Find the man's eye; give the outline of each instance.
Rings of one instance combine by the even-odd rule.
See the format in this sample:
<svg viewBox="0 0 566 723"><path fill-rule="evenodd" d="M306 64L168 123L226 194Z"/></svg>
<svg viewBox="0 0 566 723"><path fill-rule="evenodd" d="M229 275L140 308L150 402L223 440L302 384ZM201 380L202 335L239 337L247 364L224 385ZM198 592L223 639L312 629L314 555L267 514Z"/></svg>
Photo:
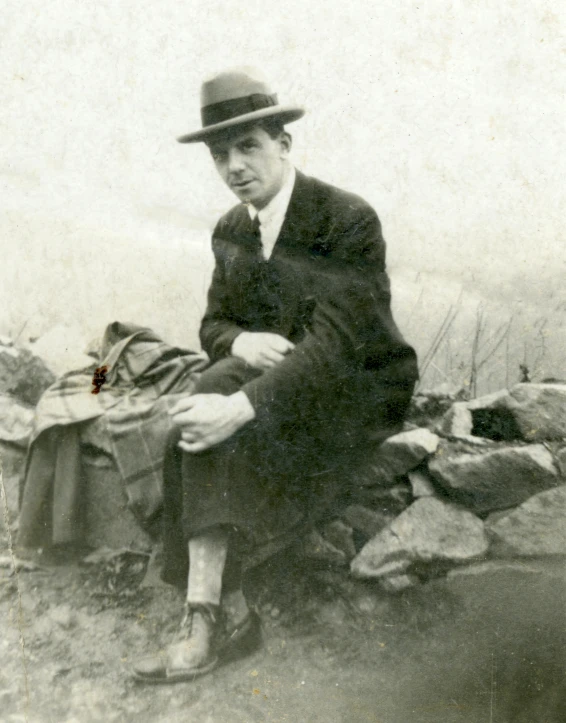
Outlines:
<svg viewBox="0 0 566 723"><path fill-rule="evenodd" d="M217 163L222 161L226 159L226 154L221 152L216 152L218 153L212 153L212 157L215 162Z"/></svg>

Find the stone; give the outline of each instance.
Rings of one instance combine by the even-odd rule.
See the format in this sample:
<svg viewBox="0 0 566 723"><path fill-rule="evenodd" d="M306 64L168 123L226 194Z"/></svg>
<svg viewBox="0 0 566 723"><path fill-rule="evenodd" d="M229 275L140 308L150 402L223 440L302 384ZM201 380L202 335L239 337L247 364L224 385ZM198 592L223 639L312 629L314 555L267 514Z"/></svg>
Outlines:
<svg viewBox="0 0 566 723"><path fill-rule="evenodd" d="M498 556L523 556L566 555L566 484L535 495L504 516L488 517L485 528L492 539L492 553Z"/></svg>
<svg viewBox="0 0 566 723"><path fill-rule="evenodd" d="M438 433L464 439L477 438L485 438L500 441L510 441L523 439L520 429L508 408L511 397L508 390L501 390L497 392L464 402L455 402L445 414L438 426Z"/></svg>
<svg viewBox="0 0 566 723"><path fill-rule="evenodd" d="M367 467L363 468L358 482L363 485L386 484L393 484L397 478L402 476L419 465L424 459L435 452L439 443L439 437L426 428L416 428L390 437L381 444Z"/></svg>
<svg viewBox="0 0 566 723"><path fill-rule="evenodd" d="M455 436L467 436L472 434L473 422L472 414L468 407L468 404L464 402L455 402L445 414L439 425L439 429L440 433Z"/></svg>
<svg viewBox="0 0 566 723"><path fill-rule="evenodd" d="M318 530L311 530L303 539L303 552L305 556L310 559L322 562L328 562L332 564L343 564L347 562L345 553L337 548L324 538Z"/></svg>
<svg viewBox="0 0 566 723"><path fill-rule="evenodd" d="M327 524L322 531L322 536L332 545L338 550L343 552L347 560L351 560L356 554L352 527L339 520L334 520Z"/></svg>
<svg viewBox="0 0 566 723"><path fill-rule="evenodd" d="M435 489L432 481L426 473L420 470L414 470L408 473L408 476L411 486L413 498L428 497L435 496Z"/></svg>
<svg viewBox="0 0 566 723"><path fill-rule="evenodd" d="M451 500L459 503L478 513L485 513L518 505L533 495L555 486L559 483L558 471L553 462L553 455L542 445L508 446L493 445L483 448L464 447L461 445L445 442L439 449L434 458L429 461L429 470L432 476L450 496Z"/></svg>
<svg viewBox="0 0 566 723"><path fill-rule="evenodd" d="M497 408L478 409L471 410L471 412L473 422L472 435L496 441L515 441L522 440L523 436L519 427L512 413L507 408Z"/></svg>
<svg viewBox="0 0 566 723"><path fill-rule="evenodd" d="M2 487L0 495L0 530L5 529L6 518L9 519L10 524L14 522L17 517L18 509L19 490L23 483L24 469L26 453L26 449L14 444L0 441L0 466L2 482Z"/></svg>
<svg viewBox="0 0 566 723"><path fill-rule="evenodd" d="M456 400L465 398L466 394L466 390L461 386L448 382L443 382L430 389L424 390L419 392L419 396L424 396L433 399L443 399Z"/></svg>
<svg viewBox="0 0 566 723"><path fill-rule="evenodd" d="M382 487L378 486L370 487L361 487L356 491L355 496L356 502L375 511L391 516L395 516L401 513L408 505L412 500L412 494L410 484L406 483L400 483L389 487Z"/></svg>
<svg viewBox="0 0 566 723"><path fill-rule="evenodd" d="M412 397L407 416L407 421L414 424L419 427L423 427L431 429L440 421L443 416L452 405L454 400L447 397L441 398L431 397L418 393Z"/></svg>
<svg viewBox="0 0 566 723"><path fill-rule="evenodd" d="M379 608L379 603L374 595L364 594L357 594L351 601L357 611L365 615L375 615Z"/></svg>
<svg viewBox="0 0 566 723"><path fill-rule="evenodd" d="M467 402L466 405L469 411L473 411L479 409L495 409L505 407L509 394L508 390L504 389L490 394L481 396Z"/></svg>
<svg viewBox="0 0 566 723"><path fill-rule="evenodd" d="M362 505L354 504L347 507L343 514L344 518L350 527L362 533L368 539L373 537L386 527L395 518L391 515L370 509Z"/></svg>
<svg viewBox="0 0 566 723"><path fill-rule="evenodd" d="M0 344L0 394L5 394L13 396L19 400L35 407L41 395L55 380L55 376L48 368L42 359L27 349L11 344Z"/></svg>
<svg viewBox="0 0 566 723"><path fill-rule="evenodd" d="M14 397L9 395L0 394L0 440L20 446L25 450L27 447L33 426L34 414L33 408L28 405L22 403Z"/></svg>
<svg viewBox="0 0 566 723"><path fill-rule="evenodd" d="M452 580L462 577L476 576L498 574L512 572L532 574L541 574L544 572L539 567L528 565L523 561L495 559L454 568L448 571L446 576L448 580Z"/></svg>
<svg viewBox="0 0 566 723"><path fill-rule="evenodd" d="M511 412L524 439L528 441L539 441L566 438L566 384L540 384L522 383L512 388L506 401L506 408Z"/></svg>
<svg viewBox="0 0 566 723"><path fill-rule="evenodd" d="M407 574L396 575L385 577L380 579L379 583L386 593L399 593L410 588L414 587L420 583L418 576Z"/></svg>
<svg viewBox="0 0 566 723"><path fill-rule="evenodd" d="M365 578L379 578L397 575L410 574L410 567L415 563L428 563L440 561L460 563L479 558L487 552L488 542L482 521L469 511L427 496L416 501L385 529L366 544L351 563L351 570L354 576Z"/></svg>

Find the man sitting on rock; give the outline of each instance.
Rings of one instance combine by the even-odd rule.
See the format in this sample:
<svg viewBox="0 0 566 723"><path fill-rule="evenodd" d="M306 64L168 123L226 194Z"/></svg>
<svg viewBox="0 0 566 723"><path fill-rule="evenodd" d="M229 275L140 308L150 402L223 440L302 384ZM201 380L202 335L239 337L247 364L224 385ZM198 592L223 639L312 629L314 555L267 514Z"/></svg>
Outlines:
<svg viewBox="0 0 566 723"><path fill-rule="evenodd" d="M275 549L330 509L330 502L344 486L348 470L365 444L376 444L400 429L417 376L416 355L398 331L390 311L390 287L385 265L385 246L378 217L365 200L297 172L289 160L292 140L284 126L305 114L301 107L281 105L260 75L248 68L225 71L204 83L201 95L202 129L179 138L180 143L206 142L218 173L241 202L218 222L211 239L216 262L200 336L212 364L202 375L193 395L184 398L171 411L177 428L167 447L164 470L164 570L166 579L188 574L186 613L179 638L160 655L140 661L133 670L138 680L161 683L188 680L213 670L234 640L241 638L249 627L249 615L235 624L226 625L225 594L243 604L240 570L252 552Z"/></svg>

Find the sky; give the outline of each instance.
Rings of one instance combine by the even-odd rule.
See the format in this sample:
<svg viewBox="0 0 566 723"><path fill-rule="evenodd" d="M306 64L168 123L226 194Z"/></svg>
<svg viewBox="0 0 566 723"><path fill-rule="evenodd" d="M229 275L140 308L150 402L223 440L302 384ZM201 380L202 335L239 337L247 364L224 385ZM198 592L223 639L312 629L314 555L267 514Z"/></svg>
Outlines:
<svg viewBox="0 0 566 723"><path fill-rule="evenodd" d="M308 108L305 118L291 126L294 162L302 171L362 195L378 210L388 245L388 260L393 280L425 274L434 288L458 289L506 303L547 303L547 293L566 272L564 228L566 162L564 113L566 14L559 4L538 0L449 0L394 2L251 1L99 0L95 3L61 0L19 2L4 0L0 23L0 144L0 240L3 262L0 271L0 333L40 334L55 325L75 323L93 333L117 316L162 326L175 339L194 339L210 271L209 233L217 217L236 202L215 173L205 146L176 144L176 136L199 127L199 91L202 80L218 70L244 64L262 68L283 102L296 102Z"/></svg>

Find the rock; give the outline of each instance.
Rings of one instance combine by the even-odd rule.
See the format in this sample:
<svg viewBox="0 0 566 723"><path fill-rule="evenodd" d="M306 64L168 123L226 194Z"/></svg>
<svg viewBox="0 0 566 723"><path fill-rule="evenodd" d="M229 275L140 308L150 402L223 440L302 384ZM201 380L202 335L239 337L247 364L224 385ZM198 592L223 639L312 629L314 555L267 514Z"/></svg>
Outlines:
<svg viewBox="0 0 566 723"><path fill-rule="evenodd" d="M407 574L402 575L395 575L381 578L379 582L380 586L388 593L400 593L407 589L414 587L420 583L418 576Z"/></svg>
<svg viewBox="0 0 566 723"><path fill-rule="evenodd" d="M488 409L475 409L471 411L473 421L472 434L481 437L496 441L515 441L522 440L523 436L519 427L511 412L505 408L490 408Z"/></svg>
<svg viewBox="0 0 566 723"><path fill-rule="evenodd" d="M420 470L414 470L408 473L408 476L411 486L413 498L427 497L431 497L435 495L435 489L432 481L426 473Z"/></svg>
<svg viewBox="0 0 566 723"><path fill-rule="evenodd" d="M321 604L317 612L317 617L320 622L331 627L339 629L344 625L347 615L347 610L341 601L334 601Z"/></svg>
<svg viewBox="0 0 566 723"><path fill-rule="evenodd" d="M433 477L450 495L451 499L464 505L475 512L484 513L517 505L533 495L555 486L558 482L558 472L553 463L553 455L542 445L537 445L476 448L464 448L460 445L444 442L435 456L429 463L429 470Z"/></svg>
<svg viewBox="0 0 566 723"><path fill-rule="evenodd" d="M492 552L499 556L521 556L566 555L566 484L535 495L504 516L500 515L492 519L491 515L486 522L486 528L493 541Z"/></svg>
<svg viewBox="0 0 566 723"><path fill-rule="evenodd" d="M508 408L508 404L512 399L508 390L503 390L468 401L454 403L444 416L438 426L439 433L465 439L472 436L500 441L511 441L523 439L520 429Z"/></svg>
<svg viewBox="0 0 566 723"><path fill-rule="evenodd" d="M362 471L359 483L363 485L373 485L377 483L386 484L393 484L396 478L404 475L409 471L419 465L426 457L435 452L439 443L439 437L425 428L417 428L410 431L402 432L389 438L379 446L374 457L367 468Z"/></svg>
<svg viewBox="0 0 566 723"><path fill-rule="evenodd" d="M322 531L322 536L332 545L338 550L343 552L347 560L351 560L355 556L356 552L353 535L353 531L351 527L340 520L334 520L326 525Z"/></svg>
<svg viewBox="0 0 566 723"><path fill-rule="evenodd" d="M446 576L449 581L460 577L488 575L510 572L514 572L532 574L542 574L543 570L535 566L530 566L521 561L503 560L489 560L487 561L455 568L449 571Z"/></svg>
<svg viewBox="0 0 566 723"><path fill-rule="evenodd" d="M6 518L4 504L7 503L8 516L11 522L16 519L18 512L19 489L23 483L24 469L26 450L14 444L4 442L0 440L0 464L2 480L2 492L0 496L0 505L2 508L0 512L0 530L4 529Z"/></svg>
<svg viewBox="0 0 566 723"><path fill-rule="evenodd" d="M17 445L25 449L27 446L33 426L34 412L30 406L22 404L19 400L12 396L0 394L0 440Z"/></svg>
<svg viewBox="0 0 566 723"><path fill-rule="evenodd" d="M359 531L368 539L373 537L386 527L394 518L393 516L380 512L372 510L362 505L355 504L347 507L343 514L345 520L353 529Z"/></svg>
<svg viewBox="0 0 566 723"><path fill-rule="evenodd" d="M406 483L400 483L390 487L382 487L378 486L370 487L362 487L357 490L355 496L356 501L372 510L388 516L395 516L399 514L407 507L411 500L412 494L410 484Z"/></svg>
<svg viewBox="0 0 566 723"><path fill-rule="evenodd" d="M379 602L374 595L364 594L359 594L351 597L351 601L357 611L366 615L375 615L379 608L380 607Z"/></svg>
<svg viewBox="0 0 566 723"><path fill-rule="evenodd" d="M371 578L406 574L413 563L420 562L444 561L461 562L475 559L485 554L488 548L488 542L482 521L470 512L430 497L418 499L385 529L366 544L351 563L351 571L356 577Z"/></svg>
<svg viewBox="0 0 566 723"><path fill-rule="evenodd" d="M421 427L425 427L431 429L438 423L443 416L452 405L454 400L448 397L440 398L431 397L418 393L412 398L407 415L407 421Z"/></svg>
<svg viewBox="0 0 566 723"><path fill-rule="evenodd" d="M509 396L509 391L505 389L470 400L466 404L468 410L473 411L479 409L491 409L504 408L506 405L506 401Z"/></svg>
<svg viewBox="0 0 566 723"><path fill-rule="evenodd" d="M445 414L439 425L439 429L441 433L453 436L467 436L472 434L473 422L472 415L467 403L463 402L455 402Z"/></svg>
<svg viewBox="0 0 566 723"><path fill-rule="evenodd" d="M30 405L35 406L41 395L55 380L55 376L40 358L27 349L12 345L0 344L0 393L11 395Z"/></svg>
<svg viewBox="0 0 566 723"><path fill-rule="evenodd" d="M506 401L506 407L512 414L519 428L524 439L528 441L537 441L566 438L566 384L537 384L525 383L516 385L509 393L509 397Z"/></svg>
<svg viewBox="0 0 566 723"><path fill-rule="evenodd" d="M343 564L347 562L345 553L337 549L316 530L312 530L303 538L303 552L306 557L310 559L322 562L328 562L332 564Z"/></svg>
<svg viewBox="0 0 566 723"><path fill-rule="evenodd" d="M430 399L446 399L453 400L464 399L466 395L466 390L460 386L449 382L444 382L430 389L419 392L419 396L427 397Z"/></svg>
<svg viewBox="0 0 566 723"><path fill-rule="evenodd" d="M410 567L413 561L412 557L395 534L388 527L366 544L352 561L350 569L355 578L377 578L404 574Z"/></svg>

